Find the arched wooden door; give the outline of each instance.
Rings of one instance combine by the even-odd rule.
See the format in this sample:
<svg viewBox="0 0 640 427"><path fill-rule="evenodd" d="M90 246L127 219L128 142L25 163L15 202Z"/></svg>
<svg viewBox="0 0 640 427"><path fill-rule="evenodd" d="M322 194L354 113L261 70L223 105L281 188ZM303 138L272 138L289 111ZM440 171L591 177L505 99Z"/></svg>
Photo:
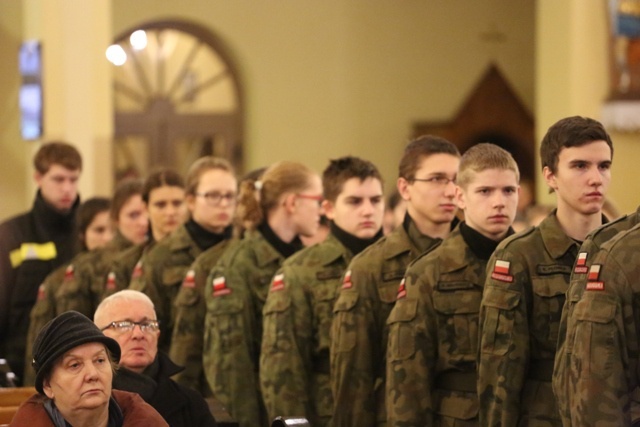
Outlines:
<svg viewBox="0 0 640 427"><path fill-rule="evenodd" d="M142 24L127 31L116 38L115 43L123 49L128 58L122 66L114 66L114 89L115 123L114 160L116 181L127 176L145 177L153 168L161 166L173 168L183 174L194 160L204 155L214 155L229 159L240 172L242 168L243 103L238 75L233 64L219 40L207 30L191 23L167 21ZM137 31L138 40L143 39L140 44L130 36Z"/></svg>

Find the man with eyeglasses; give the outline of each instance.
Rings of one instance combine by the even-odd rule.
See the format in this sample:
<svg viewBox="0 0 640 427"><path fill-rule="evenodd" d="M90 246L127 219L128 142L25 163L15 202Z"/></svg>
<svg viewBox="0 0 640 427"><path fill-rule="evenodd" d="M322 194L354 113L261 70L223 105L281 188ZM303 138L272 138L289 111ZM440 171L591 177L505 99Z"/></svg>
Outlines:
<svg viewBox="0 0 640 427"><path fill-rule="evenodd" d="M216 425L205 401L196 391L180 385L173 381L170 377L184 369L173 363L164 353L158 351L158 340L160 329L152 301L143 293L132 290L123 290L112 295L101 302L94 315L94 323L102 330L105 335L116 340L121 348L120 368L115 372L112 388L137 393L148 403L153 406L172 427L187 426L198 426L207 427Z"/></svg>
<svg viewBox="0 0 640 427"><path fill-rule="evenodd" d="M398 191L407 204L407 211L403 223L391 233L370 246L352 260L344 276L338 299L335 305L331 331L330 372L334 403L332 426L384 426L386 422L384 391L387 331L386 320L395 303L400 283L410 262L449 235L457 208L455 201L455 180L458 168L460 155L456 147L445 139L433 136L423 136L407 144L399 165Z"/></svg>

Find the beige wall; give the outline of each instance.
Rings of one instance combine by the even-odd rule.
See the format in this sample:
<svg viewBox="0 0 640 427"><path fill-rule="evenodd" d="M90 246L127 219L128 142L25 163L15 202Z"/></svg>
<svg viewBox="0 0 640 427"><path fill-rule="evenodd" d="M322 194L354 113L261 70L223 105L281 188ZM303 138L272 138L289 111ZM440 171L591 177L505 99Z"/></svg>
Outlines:
<svg viewBox="0 0 640 427"><path fill-rule="evenodd" d="M245 146L247 169L282 159L298 159L321 171L329 158L350 154L367 157L379 165L390 187L395 179L397 162L415 121L449 119L453 116L490 63L496 61L526 105L534 111L534 1L486 0L471 1L465 0L329 0L320 2L289 0L258 2L251 0L112 0L113 36L146 21L171 18L190 20L207 27L226 43L241 73L246 95L247 119ZM3 156L12 151L18 165L11 175L18 184L28 173L27 158L16 130L11 138L1 135L0 148ZM18 43L22 30L13 26L4 11L16 14L14 1L0 0L1 32L8 32ZM33 194L21 195L20 190L12 190L21 200L9 206L0 206L0 217L27 206ZM17 104L16 88L9 84L7 95L2 101L8 106ZM4 51L0 59L5 64L15 63L13 53ZM17 126L17 110L6 127ZM5 182L5 171L0 170L0 177ZM86 102L107 102L103 99Z"/></svg>
<svg viewBox="0 0 640 427"><path fill-rule="evenodd" d="M396 165L405 142L410 136L412 123L417 120L451 118L491 61L497 61L529 108L533 109L533 2L485 1L345 1L302 2L290 0L259 2L249 0L223 1L116 0L113 5L115 35L148 20L173 18L189 20L205 26L217 34L229 47L241 72L247 100L246 167L251 168L282 159L298 159L321 171L329 158L350 154L366 156L380 166L390 186L396 177ZM505 33L504 43L485 42L480 35L492 29Z"/></svg>
<svg viewBox="0 0 640 427"><path fill-rule="evenodd" d="M17 63L17 56L22 38L22 23L23 15L20 3L9 0L0 0L0 63L3 63L0 74L0 219L23 209L31 203L33 196L27 189L30 178L30 154L29 147L32 143L24 142L21 138L19 128L18 90L20 80Z"/></svg>
<svg viewBox="0 0 640 427"><path fill-rule="evenodd" d="M537 0L537 20L540 24L536 30L537 41L536 46L537 65L536 95L537 99L536 111L538 142L549 126L563 116L580 115L600 118L602 106L609 94L607 29L605 0L586 2L582 0ZM637 161L640 157L640 134L623 134L611 132L614 148L612 179L608 198L621 213L634 211L640 202L640 184ZM539 179L538 184L538 197L548 203L555 203L554 195L548 195L546 185Z"/></svg>
<svg viewBox="0 0 640 427"><path fill-rule="evenodd" d="M115 0L114 5L114 32L118 33L148 20L174 18L190 20L204 25L221 37L230 48L242 73L247 99L246 167L251 168L287 158L301 160L321 171L329 158L349 154L366 156L379 165L388 181L395 180L397 162L414 120L451 118L492 59L498 62L528 106L533 110L533 2L489 1L431 1L415 0L343 1L333 0L318 2L283 0L269 2L223 1ZM492 29L504 33L506 41L498 43L484 42L480 35Z"/></svg>

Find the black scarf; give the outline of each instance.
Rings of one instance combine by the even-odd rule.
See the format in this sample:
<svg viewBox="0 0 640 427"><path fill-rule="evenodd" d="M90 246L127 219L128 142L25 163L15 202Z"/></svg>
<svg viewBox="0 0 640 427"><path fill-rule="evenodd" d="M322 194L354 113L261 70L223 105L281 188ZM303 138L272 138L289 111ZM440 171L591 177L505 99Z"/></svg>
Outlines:
<svg viewBox="0 0 640 427"><path fill-rule="evenodd" d="M270 245L274 247L283 257L287 258L292 255L299 250L303 248L303 244L298 235L291 242L287 243L280 239L270 227L266 221L263 221L257 228Z"/></svg>
<svg viewBox="0 0 640 427"><path fill-rule="evenodd" d="M364 239L358 237L343 230L332 221L330 223L330 231L354 256L360 253L370 245L376 242L383 234L381 228L372 238Z"/></svg>
<svg viewBox="0 0 640 427"><path fill-rule="evenodd" d="M200 249L205 250L223 241L231 238L232 234L232 225L226 227L222 233L214 233L207 230L201 226L192 219L190 219L185 225L186 230L192 239L193 239Z"/></svg>
<svg viewBox="0 0 640 427"><path fill-rule="evenodd" d="M488 261L494 251L500 242L491 239L483 235L474 229L470 227L464 221L460 223L460 232L465 242L476 256L481 260ZM505 237L505 238L515 233L514 231L510 226Z"/></svg>

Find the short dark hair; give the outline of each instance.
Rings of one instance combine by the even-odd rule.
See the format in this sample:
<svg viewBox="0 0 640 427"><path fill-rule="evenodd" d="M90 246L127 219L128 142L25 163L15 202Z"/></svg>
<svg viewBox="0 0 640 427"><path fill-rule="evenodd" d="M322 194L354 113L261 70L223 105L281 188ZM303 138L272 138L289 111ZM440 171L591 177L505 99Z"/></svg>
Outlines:
<svg viewBox="0 0 640 427"><path fill-rule="evenodd" d="M605 141L610 148L612 158L613 156L613 147L612 140L602 124L594 119L578 116L571 116L560 120L551 126L546 133L541 142L540 151L541 164L542 168L547 167L555 174L557 170L559 155L563 148L576 147L582 146L595 141Z"/></svg>
<svg viewBox="0 0 640 427"><path fill-rule="evenodd" d="M382 183L383 181L378 169L372 162L353 156L347 156L336 159L330 160L329 166L324 170L322 178L324 198L334 203L342 191L346 181L352 178L358 178L361 182L368 178L378 179Z"/></svg>
<svg viewBox="0 0 640 427"><path fill-rule="evenodd" d="M52 165L59 164L65 168L73 171L78 170L82 170L82 158L78 150L70 144L60 141L54 141L43 144L37 152L33 160L34 167L37 172L43 175L48 172Z"/></svg>
<svg viewBox="0 0 640 427"><path fill-rule="evenodd" d="M447 140L443 138L431 135L423 135L409 142L405 148L404 152L399 164L399 171L398 176L409 181L413 180L418 169L423 159L435 154L448 154L456 157L460 157L460 153L456 146Z"/></svg>
<svg viewBox="0 0 640 427"><path fill-rule="evenodd" d="M147 178L144 183L142 191L142 199L148 205L150 193L155 189L166 186L174 187L185 188L184 180L180 174L170 169L160 169L151 173Z"/></svg>

